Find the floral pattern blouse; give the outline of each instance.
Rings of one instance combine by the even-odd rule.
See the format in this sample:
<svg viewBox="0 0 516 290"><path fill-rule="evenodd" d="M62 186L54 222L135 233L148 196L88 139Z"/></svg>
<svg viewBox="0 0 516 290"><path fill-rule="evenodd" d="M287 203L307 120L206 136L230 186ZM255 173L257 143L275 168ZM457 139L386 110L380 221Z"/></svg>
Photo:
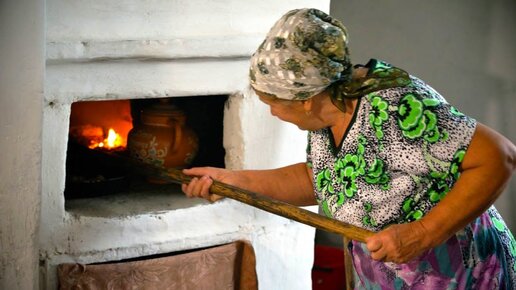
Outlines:
<svg viewBox="0 0 516 290"><path fill-rule="evenodd" d="M411 84L371 92L358 99L353 118L340 144L335 144L330 128L308 132L307 161L314 173L314 188L318 202L326 215L368 230L379 231L389 225L410 222L420 219L448 193L460 175L459 168L475 130L476 121L460 112L452 106L438 93L418 78L410 76ZM465 286L478 285L481 279L468 272L473 269L485 271L485 268L475 268L485 259L476 251L488 241L479 239L475 234L487 232L497 237L493 251L497 267L499 280L482 285L498 285L502 283L511 289L515 276L516 242L493 206L473 225L469 226L446 243L458 244L454 252L444 252L432 258L442 262L462 261L446 271L438 267L432 267L444 280L434 280L448 286L455 283L464 286L452 289L472 289ZM420 267L429 261L415 261L416 265L407 270L411 279L404 279L400 267L372 260L364 245L354 242L350 246L353 252L357 285L369 289L375 285L385 289L403 289L421 282L428 287L430 271L425 267ZM384 70L391 65L378 61L369 61L369 74L380 68ZM457 276L461 273L469 273L469 278L459 283ZM478 289L496 289L488 287ZM434 255L437 248L431 251Z"/></svg>

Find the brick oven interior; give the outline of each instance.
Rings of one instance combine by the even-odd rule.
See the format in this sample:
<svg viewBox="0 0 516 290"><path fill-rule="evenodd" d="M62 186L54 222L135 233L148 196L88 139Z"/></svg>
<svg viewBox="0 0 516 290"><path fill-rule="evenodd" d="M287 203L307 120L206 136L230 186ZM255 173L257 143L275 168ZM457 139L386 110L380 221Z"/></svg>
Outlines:
<svg viewBox="0 0 516 290"><path fill-rule="evenodd" d="M129 132L141 125L141 110L163 102L173 107L186 116L185 127L195 135L197 147L193 159L177 168L185 168L201 166L225 167L225 151L223 145L223 114L228 95L213 96L201 96L103 101L87 101L73 103L71 107L70 122L66 159L65 209L70 212L86 214L106 215L115 211L138 213L153 211L176 209L182 206L191 206L201 201L195 200L186 201L178 185L168 183L162 184L149 181L141 174L135 173L135 165L122 162L126 158L131 158L127 144ZM119 144L105 145L109 129L113 129L120 140ZM123 208L112 207L118 203L124 204Z"/></svg>

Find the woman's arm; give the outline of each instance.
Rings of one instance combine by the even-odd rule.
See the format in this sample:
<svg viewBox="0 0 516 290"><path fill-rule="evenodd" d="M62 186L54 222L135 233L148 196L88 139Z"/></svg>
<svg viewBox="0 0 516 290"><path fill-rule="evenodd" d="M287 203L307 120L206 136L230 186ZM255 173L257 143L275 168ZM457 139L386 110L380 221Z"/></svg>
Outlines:
<svg viewBox="0 0 516 290"><path fill-rule="evenodd" d="M367 246L374 259L401 263L406 262L418 256L423 252L442 243L463 228L490 207L502 192L516 167L516 148L510 141L493 130L481 124L478 124L470 145L463 160L461 174L454 186L446 196L420 220L411 223L392 226L367 239Z"/></svg>
<svg viewBox="0 0 516 290"><path fill-rule="evenodd" d="M312 184L311 169L306 166L305 162L292 165L276 169L266 170L247 170L233 171L219 168L205 167L201 167L183 170L183 172L188 175L195 176L189 184L183 184L182 189L188 197L201 197L213 201L220 199L221 197L211 194L209 190L213 180L215 180L254 192L268 196L274 199L280 200L291 204L300 206L315 205L316 202Z"/></svg>

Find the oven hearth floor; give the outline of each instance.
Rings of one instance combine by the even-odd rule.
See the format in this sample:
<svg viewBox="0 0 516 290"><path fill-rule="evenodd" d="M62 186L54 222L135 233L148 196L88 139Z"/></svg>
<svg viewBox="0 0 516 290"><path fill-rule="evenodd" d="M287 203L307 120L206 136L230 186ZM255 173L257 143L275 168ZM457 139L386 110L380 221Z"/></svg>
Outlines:
<svg viewBox="0 0 516 290"><path fill-rule="evenodd" d="M133 216L152 213L158 213L206 204L210 202L197 198L188 198L183 194L179 185L173 184L165 185L151 184L147 184L144 189L138 186L130 188L122 192L94 197L84 198L69 199L65 201L65 210L73 215L99 217L116 217Z"/></svg>

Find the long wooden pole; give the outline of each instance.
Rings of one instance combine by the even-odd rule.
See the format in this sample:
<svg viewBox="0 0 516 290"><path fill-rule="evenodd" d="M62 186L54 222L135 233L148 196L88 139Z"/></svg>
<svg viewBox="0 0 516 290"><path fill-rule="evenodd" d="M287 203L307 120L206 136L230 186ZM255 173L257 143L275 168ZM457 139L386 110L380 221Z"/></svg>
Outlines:
<svg viewBox="0 0 516 290"><path fill-rule="evenodd" d="M323 230L341 235L349 239L361 242L365 242L366 238L374 234L373 232L354 226L350 224L326 217L299 207L256 193L216 181L215 180L210 188L212 193L239 201L252 206L283 217ZM144 163L115 153L106 153L111 156L121 161L132 171L146 176L157 177L176 184L189 183L193 178L184 174L178 169L165 169L150 165Z"/></svg>
<svg viewBox="0 0 516 290"><path fill-rule="evenodd" d="M216 181L215 180L210 188L212 193L233 199L258 208L277 215L330 232L335 233L360 242L365 242L365 239L373 234L373 232L333 219L321 215L293 205L259 194ZM174 169L168 169L162 173L161 177L169 177L171 181L178 183L190 183L191 177L183 174L180 170Z"/></svg>

